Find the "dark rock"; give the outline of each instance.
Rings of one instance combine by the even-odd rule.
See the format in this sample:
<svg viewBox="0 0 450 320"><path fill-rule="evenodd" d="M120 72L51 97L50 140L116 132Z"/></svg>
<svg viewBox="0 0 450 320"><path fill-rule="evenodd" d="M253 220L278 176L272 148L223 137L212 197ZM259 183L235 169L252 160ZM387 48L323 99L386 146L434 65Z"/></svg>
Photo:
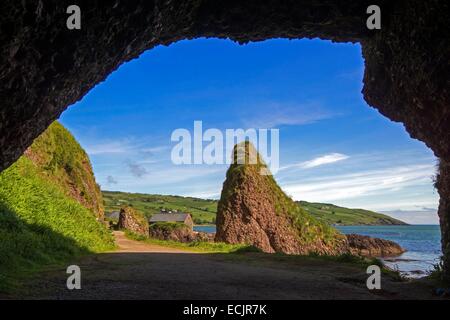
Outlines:
<svg viewBox="0 0 450 320"><path fill-rule="evenodd" d="M349 253L359 256L374 257L382 257L397 256L405 252L406 250L396 243L392 241L383 239L354 234L350 234L346 236L348 241L348 249Z"/></svg>
<svg viewBox="0 0 450 320"><path fill-rule="evenodd" d="M194 241L210 242L214 242L215 237L215 233L211 233L194 231L193 233L194 237Z"/></svg>

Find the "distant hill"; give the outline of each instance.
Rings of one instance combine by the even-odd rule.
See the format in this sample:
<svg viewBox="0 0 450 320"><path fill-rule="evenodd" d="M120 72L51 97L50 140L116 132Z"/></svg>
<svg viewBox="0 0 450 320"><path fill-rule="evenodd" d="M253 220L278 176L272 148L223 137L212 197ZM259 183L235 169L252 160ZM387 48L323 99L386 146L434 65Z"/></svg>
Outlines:
<svg viewBox="0 0 450 320"><path fill-rule="evenodd" d="M159 212L162 208L191 213L196 224L215 224L217 208L217 200L167 195L145 194L107 191L102 191L104 200L105 212L110 213L114 211L119 211L121 206L126 205L131 205L148 216ZM304 201L299 201L298 203L307 211L317 218L330 224L337 225L401 225L406 223L388 216L371 211L360 209L351 209L323 203L311 203Z"/></svg>
<svg viewBox="0 0 450 320"><path fill-rule="evenodd" d="M103 211L101 193L96 183L88 157L72 135L59 123L55 122L40 136L18 161L0 174L0 292L10 288L22 274L34 271L45 265L66 262L79 255L114 248L113 236L101 221Z"/></svg>
<svg viewBox="0 0 450 320"><path fill-rule="evenodd" d="M325 203L312 203L304 201L297 201L297 203L307 211L318 219L333 225L406 225L406 223L386 215L368 210L360 209L351 209L334 205Z"/></svg>
<svg viewBox="0 0 450 320"><path fill-rule="evenodd" d="M155 213L159 213L161 209L176 210L184 212L191 213L195 224L215 224L215 220L217 209L217 200L208 200L190 197L186 197L169 195L164 195L146 194L106 191L102 191L106 216L110 213L115 211L119 211L121 206L130 205L142 212L148 217Z"/></svg>

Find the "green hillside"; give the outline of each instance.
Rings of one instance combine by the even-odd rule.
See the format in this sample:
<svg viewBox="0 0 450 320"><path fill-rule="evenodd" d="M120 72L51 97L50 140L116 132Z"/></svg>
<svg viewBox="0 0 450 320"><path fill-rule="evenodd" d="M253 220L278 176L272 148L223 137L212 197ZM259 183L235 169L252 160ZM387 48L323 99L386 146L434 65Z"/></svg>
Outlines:
<svg viewBox="0 0 450 320"><path fill-rule="evenodd" d="M322 203L312 203L304 201L298 201L297 203L304 208L304 209L317 218L329 224L338 225L406 225L404 222L380 213L362 209L351 209L330 204Z"/></svg>
<svg viewBox="0 0 450 320"><path fill-rule="evenodd" d="M83 172L83 176L75 175L76 170L70 170L76 166L77 159L82 159L81 163L88 163L87 157L84 153L80 154L78 144L68 131L58 124L54 124L46 132L43 140L38 138L39 146L34 145L14 164L0 174L0 291L9 290L23 276L51 264L65 263L78 256L92 252L98 252L113 248L114 244L111 233L96 217L97 213L94 207L90 209L83 205L78 197L71 197L72 192L63 187L65 181L72 184L74 190L81 190L81 186L75 184L77 180L81 183L87 179L95 181L89 172ZM40 166L36 158L45 159L54 164L52 168ZM55 146L59 142L65 146L51 150L46 146ZM61 172L64 166L70 173L70 179ZM30 156L29 150L33 151Z"/></svg>
<svg viewBox="0 0 450 320"><path fill-rule="evenodd" d="M137 193L114 192L108 191L102 191L105 210L106 214L115 211L119 211L121 206L130 205L142 212L149 217L155 213L159 213L161 209L172 210L176 210L189 213L191 213L195 224L214 224L217 208L217 200L208 200L190 197L186 197L167 195L141 194Z"/></svg>
<svg viewBox="0 0 450 320"><path fill-rule="evenodd" d="M171 210L176 210L191 213L196 224L214 224L217 210L217 200L208 200L190 197L173 196L169 195L141 194L120 192L102 191L104 200L105 212L119 211L122 205L131 205L143 212L148 216L158 212L163 208ZM323 203L311 203L304 201L300 201L299 204L307 211L317 218L330 224L339 225L400 225L405 223L386 215L367 210L359 209L351 209Z"/></svg>

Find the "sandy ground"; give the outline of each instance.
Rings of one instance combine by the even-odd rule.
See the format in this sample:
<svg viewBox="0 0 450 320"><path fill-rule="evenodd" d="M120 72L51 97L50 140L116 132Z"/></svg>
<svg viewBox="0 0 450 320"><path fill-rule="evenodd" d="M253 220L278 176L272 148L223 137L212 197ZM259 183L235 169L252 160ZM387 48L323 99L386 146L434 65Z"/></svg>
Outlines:
<svg viewBox="0 0 450 320"><path fill-rule="evenodd" d="M215 254L197 253L138 242L126 238L122 232L114 232L119 249L113 252L93 255L72 263L81 267L81 290L68 290L66 286L67 275L64 269L48 271L26 285L15 298L48 299L428 299L432 298L430 285L422 281L402 282L382 275L382 290L368 290L365 284L367 276L364 270L353 265L320 260L311 258L287 257L255 253L239 254Z"/></svg>

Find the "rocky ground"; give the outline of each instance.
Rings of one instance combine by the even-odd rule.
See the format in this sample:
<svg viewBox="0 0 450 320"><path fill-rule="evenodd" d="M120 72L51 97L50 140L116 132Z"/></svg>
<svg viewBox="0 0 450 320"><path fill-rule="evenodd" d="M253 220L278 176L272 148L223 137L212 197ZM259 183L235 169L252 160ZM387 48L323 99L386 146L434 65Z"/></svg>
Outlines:
<svg viewBox="0 0 450 320"><path fill-rule="evenodd" d="M119 250L113 252L94 255L72 262L80 265L82 274L81 290L69 291L66 287L67 275L64 268L57 269L40 274L34 281L28 283L11 298L52 299L428 299L433 298L429 284L425 281L399 281L387 275L382 276L382 291L369 291L365 284L367 276L364 269L355 265L314 258L286 256L258 253L236 254L204 254L169 248L135 241L127 239L122 232L116 231L115 236Z"/></svg>

